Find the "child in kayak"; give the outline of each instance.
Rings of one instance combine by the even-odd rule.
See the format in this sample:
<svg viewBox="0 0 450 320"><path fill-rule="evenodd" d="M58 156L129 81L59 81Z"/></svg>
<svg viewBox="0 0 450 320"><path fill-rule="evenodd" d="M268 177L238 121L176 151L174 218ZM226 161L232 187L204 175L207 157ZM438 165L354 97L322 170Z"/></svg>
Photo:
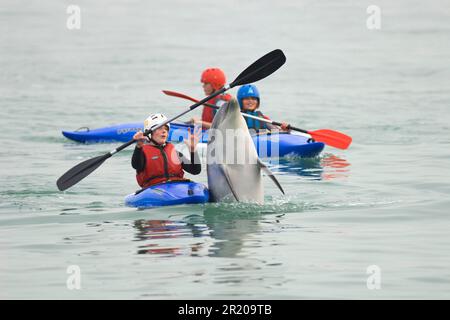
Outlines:
<svg viewBox="0 0 450 320"><path fill-rule="evenodd" d="M188 134L188 138L185 142L190 152L190 159L188 159L181 153L176 150L173 144L167 142L168 134L170 127L170 123L153 131L149 138L145 137L141 131L137 132L133 137L137 142L132 158L132 166L136 171L136 178L139 185L144 188L157 184L172 181L178 181L189 180L184 178L184 170L196 176L201 172L201 164L196 148L199 141L200 127L194 129L194 133L192 135L189 128ZM158 113L150 116L145 120L144 125L145 130L151 130L168 119L162 114Z"/></svg>
<svg viewBox="0 0 450 320"><path fill-rule="evenodd" d="M263 115L262 111L256 111L259 107L260 103L260 95L258 90L256 86L249 84L240 87L237 94L237 99L241 108L241 112L247 114L258 117L263 118L270 120L267 116ZM248 128L253 131L259 132L261 130L276 130L289 131L289 124L283 121L281 127L268 123L254 119L245 117L244 118L247 123Z"/></svg>
<svg viewBox="0 0 450 320"><path fill-rule="evenodd" d="M204 70L201 76L201 81L205 95L208 96L221 89L226 83L226 77L224 73L221 69L217 68L209 68ZM213 120L216 110L212 108L204 106L201 119L197 117L191 118L190 122L196 124L202 124L203 129L209 129ZM227 94L221 94L211 99L207 103L216 105L216 106L220 107L231 99L231 95Z"/></svg>

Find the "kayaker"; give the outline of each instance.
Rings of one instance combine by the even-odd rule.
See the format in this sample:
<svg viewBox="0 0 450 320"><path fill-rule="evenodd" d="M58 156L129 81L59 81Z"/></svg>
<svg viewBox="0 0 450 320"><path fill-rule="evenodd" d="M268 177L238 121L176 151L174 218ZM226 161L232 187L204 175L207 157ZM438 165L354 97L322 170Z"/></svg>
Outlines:
<svg viewBox="0 0 450 320"><path fill-rule="evenodd" d="M184 178L184 170L196 176L201 172L201 163L198 155L196 149L201 131L201 127L196 127L192 135L189 128L188 134L188 138L185 142L190 152L190 159L188 159L181 153L177 151L172 143L167 142L170 124L164 126L159 128L153 132L149 138L145 137L141 131L137 132L132 138L137 141L132 158L132 166L136 171L136 178L139 185L143 188L153 185L170 181L179 181L188 180ZM144 126L145 130L150 130L154 128L167 120L166 116L160 113L149 116L145 121Z"/></svg>
<svg viewBox="0 0 450 320"><path fill-rule="evenodd" d="M257 110L260 105L260 95L256 85L249 84L240 87L237 94L237 99L239 103L242 112L251 115L271 120L270 118L264 115L261 111ZM261 130L276 130L289 131L289 124L283 121L280 127L275 125L254 119L245 117L244 118L247 123L248 128L257 132Z"/></svg>
<svg viewBox="0 0 450 320"><path fill-rule="evenodd" d="M226 77L224 72L219 68L209 68L204 70L201 76L201 81L205 95L208 96L221 89L226 83ZM195 117L191 118L190 122L196 124L201 124L204 129L209 129L213 120L216 110L212 108L204 106L203 109L201 119L199 117ZM221 94L211 99L207 103L216 105L216 106L220 107L231 99L231 95L227 94Z"/></svg>

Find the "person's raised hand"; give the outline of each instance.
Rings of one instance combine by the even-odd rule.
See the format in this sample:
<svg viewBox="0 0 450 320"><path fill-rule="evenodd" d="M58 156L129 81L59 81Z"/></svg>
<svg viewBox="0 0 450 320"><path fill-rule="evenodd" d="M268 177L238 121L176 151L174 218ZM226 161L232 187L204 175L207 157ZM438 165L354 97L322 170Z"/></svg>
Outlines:
<svg viewBox="0 0 450 320"><path fill-rule="evenodd" d="M188 138L185 140L184 141L187 146L188 147L190 152L195 152L197 146L200 140L200 137L202 133L202 129L201 126L196 126L194 127L194 131L195 132L191 133L191 128L188 128Z"/></svg>

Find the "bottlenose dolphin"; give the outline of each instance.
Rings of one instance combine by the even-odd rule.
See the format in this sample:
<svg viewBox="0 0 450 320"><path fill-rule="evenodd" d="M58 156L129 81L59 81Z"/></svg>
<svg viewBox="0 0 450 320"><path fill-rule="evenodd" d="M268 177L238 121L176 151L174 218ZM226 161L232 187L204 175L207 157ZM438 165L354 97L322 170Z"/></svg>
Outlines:
<svg viewBox="0 0 450 320"><path fill-rule="evenodd" d="M241 113L237 100L233 99L219 109L214 118L211 128L208 133L207 156L207 170L208 184L210 195L210 201L214 202L227 201L234 201L264 204L264 192L261 174L261 169L271 178L284 195L283 189L273 174L260 160L246 123Z"/></svg>

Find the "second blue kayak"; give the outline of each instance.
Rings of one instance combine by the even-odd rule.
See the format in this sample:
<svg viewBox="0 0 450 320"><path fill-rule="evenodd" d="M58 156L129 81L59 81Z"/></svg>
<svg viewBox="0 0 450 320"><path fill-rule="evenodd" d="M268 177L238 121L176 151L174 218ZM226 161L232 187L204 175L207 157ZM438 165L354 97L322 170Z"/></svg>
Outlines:
<svg viewBox="0 0 450 320"><path fill-rule="evenodd" d="M303 157L317 157L325 147L324 143L311 141L307 137L297 134L279 132L281 133L265 133L252 136L255 145L259 156L263 158L271 158L284 157L288 155ZM134 123L128 123L96 129L81 128L76 131L62 131L64 136L74 141L86 143L109 142L126 142L132 139L133 135L138 131L143 129L142 123L138 122ZM171 123L168 140L172 142L180 142L187 138L189 127L193 133L193 125L178 123ZM207 131L203 131L200 143L207 143L208 139Z"/></svg>
<svg viewBox="0 0 450 320"><path fill-rule="evenodd" d="M133 123L126 123L95 129L90 129L86 127L82 127L75 131L62 131L62 134L67 138L75 141L84 143L119 142L126 142L132 139L134 134L139 131L144 131L143 124L142 122L137 122ZM171 123L168 140L174 142L180 142L187 138L189 127L192 131L194 126L180 123ZM207 143L207 135L205 135L201 142Z"/></svg>

